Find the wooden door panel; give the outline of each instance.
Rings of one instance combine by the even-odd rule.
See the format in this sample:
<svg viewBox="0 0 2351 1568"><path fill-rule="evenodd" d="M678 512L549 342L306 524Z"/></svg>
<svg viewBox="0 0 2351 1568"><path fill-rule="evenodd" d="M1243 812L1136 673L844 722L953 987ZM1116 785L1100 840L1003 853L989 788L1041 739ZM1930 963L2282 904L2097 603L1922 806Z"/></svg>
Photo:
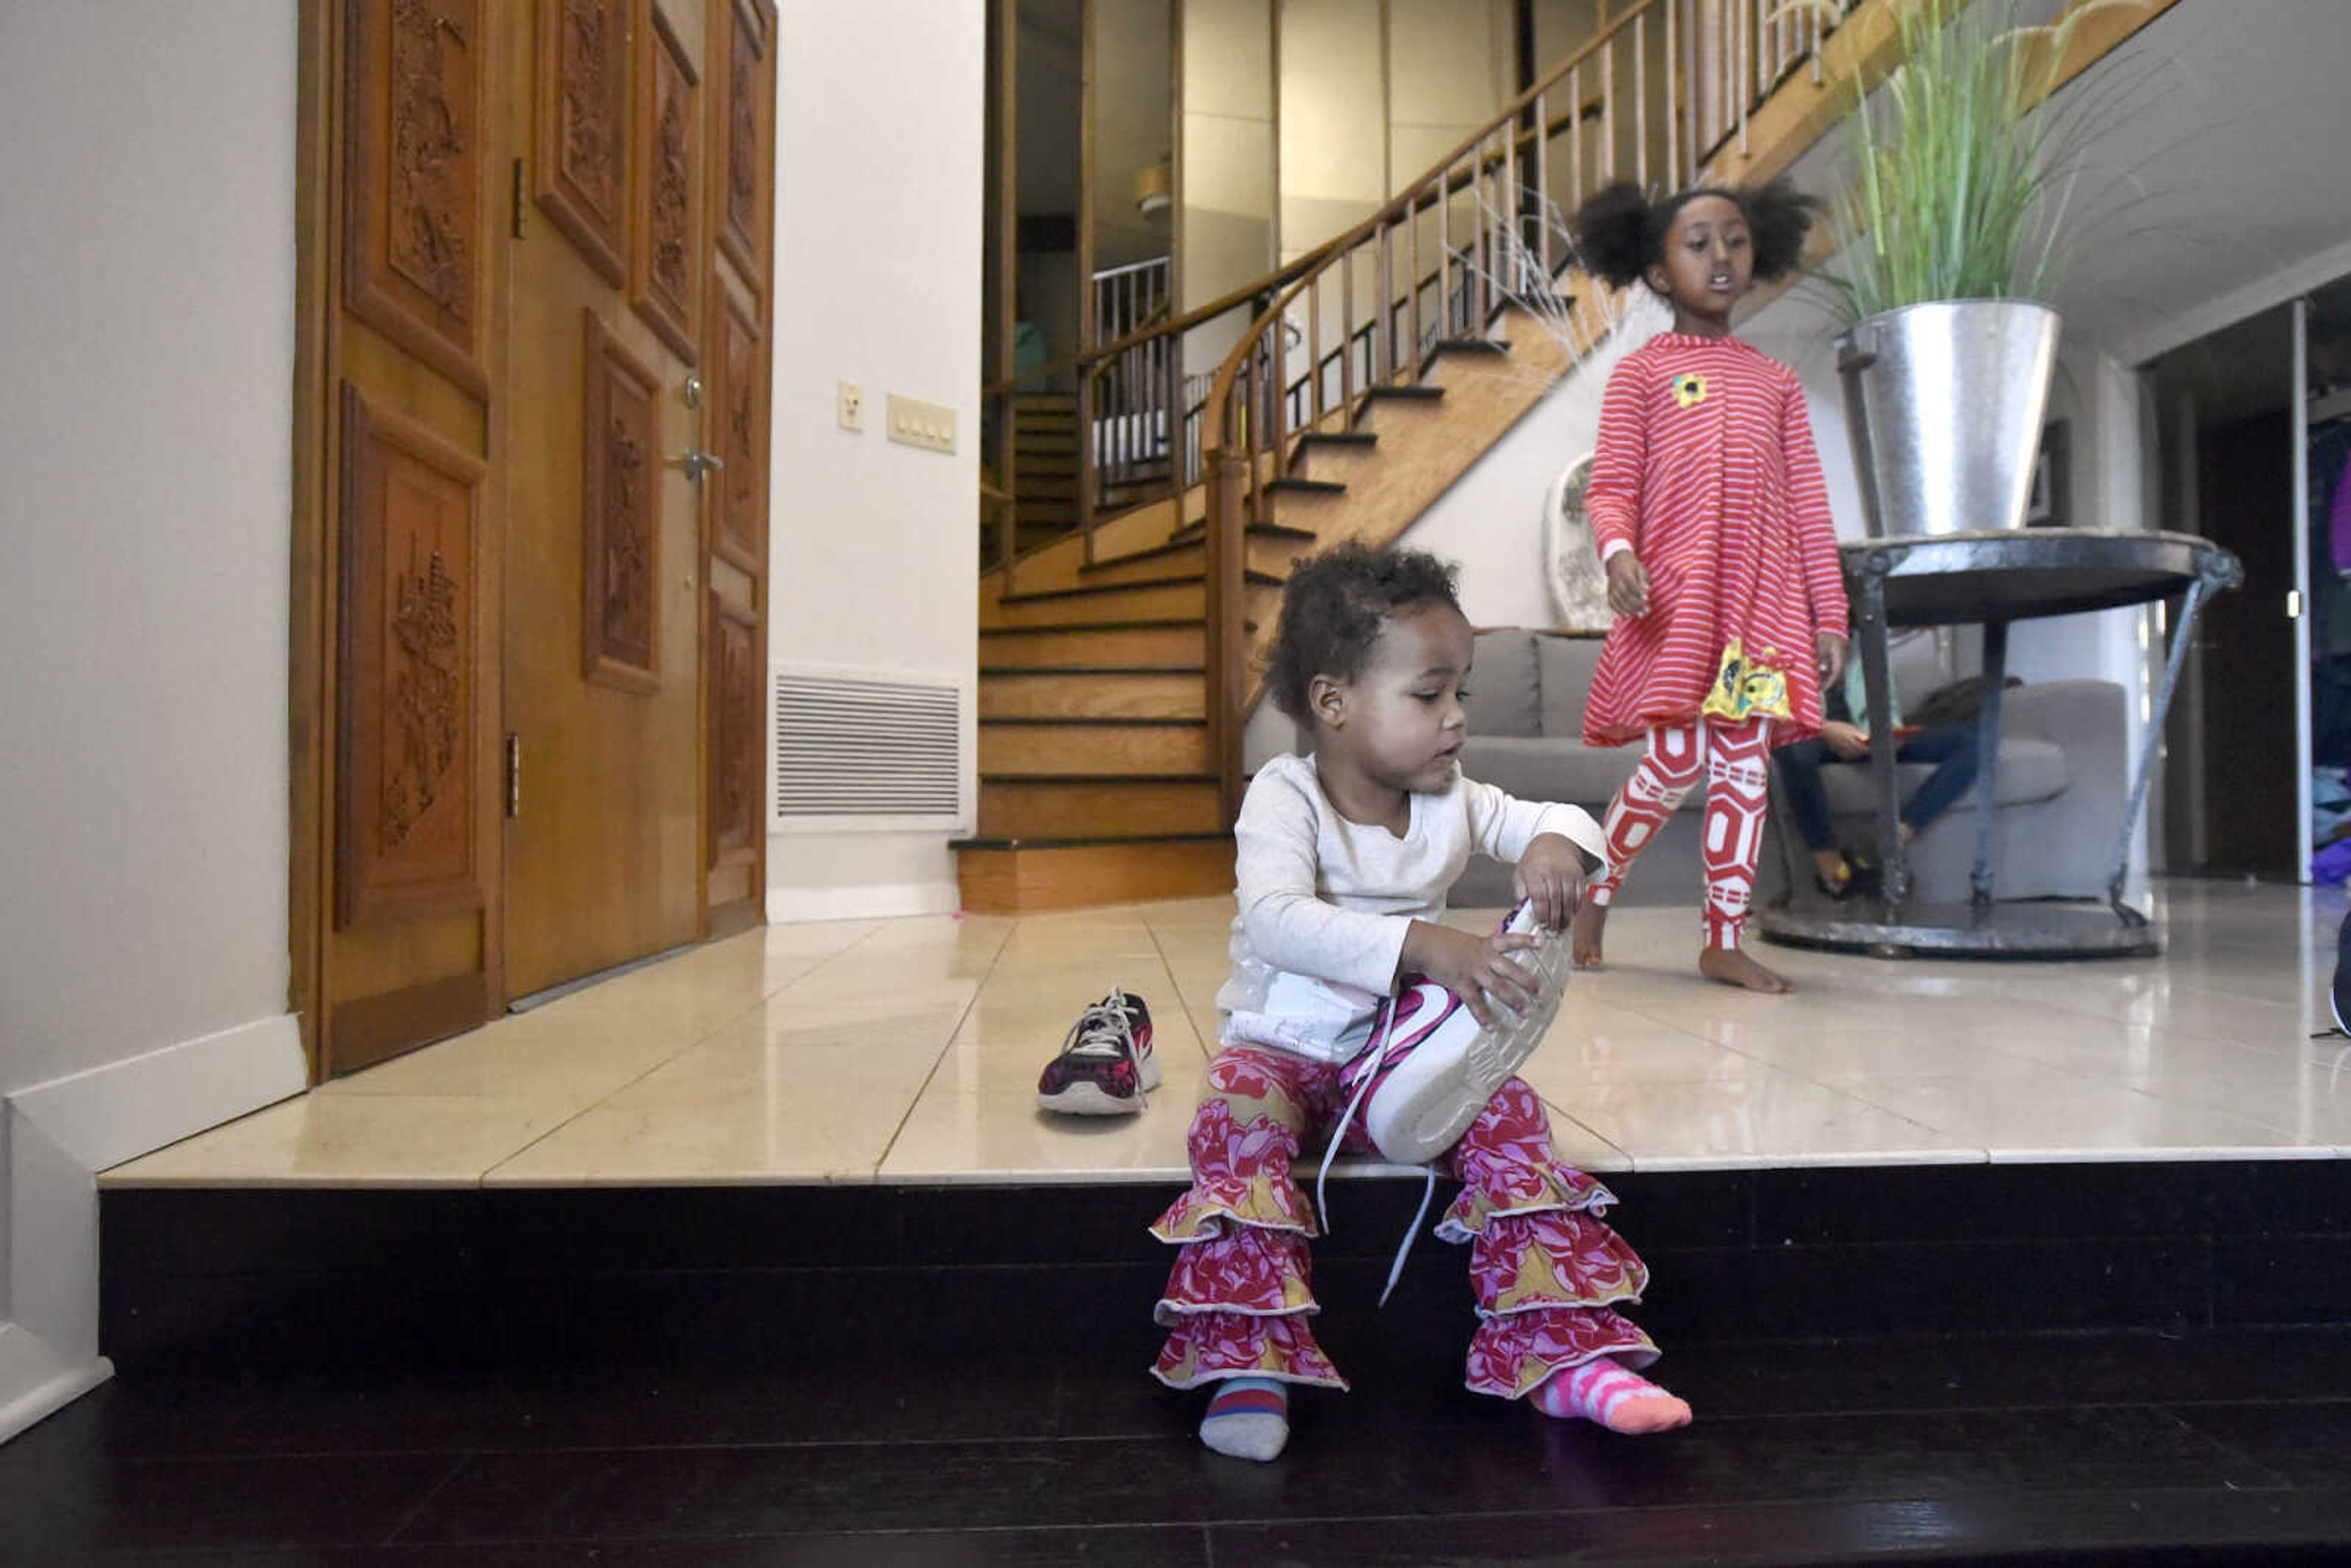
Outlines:
<svg viewBox="0 0 2351 1568"><path fill-rule="evenodd" d="M475 706L481 681L479 517L486 465L414 423L371 409L358 387L344 388L340 688L343 694L337 759L336 917L338 927L482 908L486 901L478 830L481 743Z"/></svg>
<svg viewBox="0 0 2351 1568"><path fill-rule="evenodd" d="M565 228L536 225L503 246L507 319L501 473L507 569L502 633L504 716L520 755L519 808L506 826L505 991L517 997L695 939L701 928L702 738L698 496L675 462L696 440L699 413L685 405L686 361L632 298L636 257L647 255L653 204L641 141L657 122L649 100L661 80L646 62L645 39L660 35L645 0L629 0L633 54L620 152L632 170L624 205L631 269L620 282ZM541 104L548 41L525 15L508 24L528 44L504 78L515 103ZM672 76L698 77L698 60L687 55Z"/></svg>
<svg viewBox="0 0 2351 1568"><path fill-rule="evenodd" d="M711 403L707 442L726 464L706 485L704 573L710 591L704 618L708 649L705 686L707 800L705 845L706 917L713 934L738 929L764 919L766 865L766 663L769 511L770 360L774 304L770 290L775 13L767 0L708 0L710 170L705 287Z"/></svg>
<svg viewBox="0 0 2351 1568"><path fill-rule="evenodd" d="M661 569L660 476L663 444L657 376L626 350L592 308L585 311L586 337L581 504L582 673L591 681L635 692L653 693L661 686L658 585Z"/></svg>
<svg viewBox="0 0 2351 1568"><path fill-rule="evenodd" d="M627 123L632 0L541 0L535 44L537 84L533 166L536 201L590 264L615 287L627 278L629 170Z"/></svg>
<svg viewBox="0 0 2351 1568"><path fill-rule="evenodd" d="M765 298L773 182L768 175L771 165L774 106L771 11L751 0L712 0L722 11L716 26L716 47L723 51L719 143L714 150L720 209L717 225L719 246L757 297Z"/></svg>
<svg viewBox="0 0 2351 1568"><path fill-rule="evenodd" d="M715 555L757 578L766 556L768 521L766 453L770 432L762 337L755 311L745 309L715 275L711 285L722 302L715 313L712 336L716 345L711 379L711 417L717 450L726 465L718 474L709 508L711 524L708 548Z"/></svg>
<svg viewBox="0 0 2351 1568"><path fill-rule="evenodd" d="M632 303L682 361L690 366L698 361L698 287L703 267L700 250L702 139L699 75L680 37L656 0L642 0L637 53L636 204L639 208L631 275Z"/></svg>
<svg viewBox="0 0 2351 1568"><path fill-rule="evenodd" d="M496 345L487 214L496 134L486 110L496 47L484 0L329 0L319 9L329 33L313 89L334 99L333 134L317 168L329 228L306 287L319 302L319 482L315 562L321 593L315 653L327 673L315 743L298 729L297 747L316 757L317 811L323 816L316 994L302 1006L320 1076L334 1076L482 1021L497 985L496 620L500 543L486 400Z"/></svg>
<svg viewBox="0 0 2351 1568"><path fill-rule="evenodd" d="M709 743L711 792L708 805L711 843L708 898L714 907L750 898L765 827L763 808L764 666L758 612L731 601L729 596L715 587L709 595L711 726Z"/></svg>
<svg viewBox="0 0 2351 1568"><path fill-rule="evenodd" d="M477 396L486 394L482 191L486 39L479 0L346 0L349 126L345 140L344 295L347 308Z"/></svg>

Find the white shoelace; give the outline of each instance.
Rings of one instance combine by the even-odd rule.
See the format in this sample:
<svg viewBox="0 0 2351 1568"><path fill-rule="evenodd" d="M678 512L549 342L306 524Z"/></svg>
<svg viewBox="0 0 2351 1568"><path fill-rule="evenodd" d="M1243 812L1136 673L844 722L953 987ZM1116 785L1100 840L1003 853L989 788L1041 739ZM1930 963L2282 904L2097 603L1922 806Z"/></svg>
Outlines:
<svg viewBox="0 0 2351 1568"><path fill-rule="evenodd" d="M1139 1049L1134 1040L1130 1014L1123 989L1113 987L1104 1000L1086 1008L1065 1036L1061 1055L1106 1059L1124 1059L1134 1071L1137 1095L1147 1103L1147 1092L1143 1088Z"/></svg>
<svg viewBox="0 0 2351 1568"><path fill-rule="evenodd" d="M1330 1140L1317 1175L1316 1207L1324 1236L1332 1232L1325 1189L1329 1172L1348 1131L1381 1074L1376 1064L1357 1087ZM1433 1165L1424 1166L1425 1187L1419 1207L1405 1231L1378 1303L1384 1306L1398 1281L1432 1201L1437 1179ZM1384 1000L1374 1033L1376 1044L1367 1043L1366 1051L1376 1059L1384 1055L1394 1021L1395 998Z"/></svg>

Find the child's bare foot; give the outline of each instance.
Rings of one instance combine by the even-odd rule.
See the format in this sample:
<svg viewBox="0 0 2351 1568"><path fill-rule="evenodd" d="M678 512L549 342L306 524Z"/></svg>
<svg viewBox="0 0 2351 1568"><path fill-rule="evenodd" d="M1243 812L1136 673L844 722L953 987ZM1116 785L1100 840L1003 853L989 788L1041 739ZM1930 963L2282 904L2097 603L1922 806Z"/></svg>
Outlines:
<svg viewBox="0 0 2351 1568"><path fill-rule="evenodd" d="M1605 1355L1552 1375L1528 1396L1531 1404L1553 1417L1590 1419L1623 1435L1647 1435L1688 1425L1693 1416L1688 1404Z"/></svg>
<svg viewBox="0 0 2351 1568"><path fill-rule="evenodd" d="M1574 967L1581 969L1600 969L1603 966L1604 934L1609 906L1587 900L1577 911L1572 922L1573 960Z"/></svg>
<svg viewBox="0 0 2351 1568"><path fill-rule="evenodd" d="M1795 990L1793 984L1782 976L1760 964L1740 948L1709 947L1701 950L1698 967L1705 977L1720 984L1768 994L1790 994Z"/></svg>

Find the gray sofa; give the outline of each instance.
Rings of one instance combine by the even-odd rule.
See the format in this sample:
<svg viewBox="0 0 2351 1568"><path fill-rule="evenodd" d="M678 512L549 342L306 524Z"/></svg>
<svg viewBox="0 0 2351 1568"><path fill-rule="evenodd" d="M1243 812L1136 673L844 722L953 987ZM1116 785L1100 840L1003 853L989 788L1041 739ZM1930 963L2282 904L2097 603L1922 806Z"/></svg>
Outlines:
<svg viewBox="0 0 2351 1568"><path fill-rule="evenodd" d="M2059 681L2011 688L2003 701L1994 869L1997 894L2003 898L2102 896L2124 810L2127 777L2124 693L2112 682ZM1593 748L1580 739L1584 701L1602 643L1599 637L1505 630L1479 632L1469 685L1469 732L1461 762L1466 774L1525 799L1573 801L1599 816L1640 759L1640 747ZM1642 856L1619 898L1620 904L1698 904L1701 887L1698 849L1703 789L1696 789ZM1916 896L1927 901L1966 900L1974 848L1976 790L1921 833L1910 851ZM1873 842L1871 774L1865 765L1824 768L1825 784L1841 843ZM1928 638L1897 648L1895 684L1906 707L1915 709L1939 679ZM1502 904L1509 898L1509 868L1479 858L1453 892L1457 907ZM1757 902L1775 897L1787 886L1776 792L1773 822L1762 851ZM1906 798L1929 769L1916 765L1901 768Z"/></svg>

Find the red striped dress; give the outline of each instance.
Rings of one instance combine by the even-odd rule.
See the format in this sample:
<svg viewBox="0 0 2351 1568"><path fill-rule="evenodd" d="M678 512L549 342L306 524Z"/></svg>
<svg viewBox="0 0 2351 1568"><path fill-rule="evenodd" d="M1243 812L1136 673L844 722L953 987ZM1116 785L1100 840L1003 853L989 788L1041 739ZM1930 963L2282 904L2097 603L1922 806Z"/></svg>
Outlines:
<svg viewBox="0 0 2351 1568"><path fill-rule="evenodd" d="M1614 540L1627 543L1648 571L1651 609L1646 616L1616 618L1605 642L1587 701L1583 735L1587 744L1614 746L1641 738L1656 727L1695 722L1734 637L1750 658L1783 673L1793 717L1773 725L1773 745L1815 732L1822 719L1814 638L1823 631L1846 635L1849 612L1823 482L1801 384L1787 367L1735 338L1708 338L1667 332L1625 357L1607 382L1586 503L1596 547L1605 555Z"/></svg>

